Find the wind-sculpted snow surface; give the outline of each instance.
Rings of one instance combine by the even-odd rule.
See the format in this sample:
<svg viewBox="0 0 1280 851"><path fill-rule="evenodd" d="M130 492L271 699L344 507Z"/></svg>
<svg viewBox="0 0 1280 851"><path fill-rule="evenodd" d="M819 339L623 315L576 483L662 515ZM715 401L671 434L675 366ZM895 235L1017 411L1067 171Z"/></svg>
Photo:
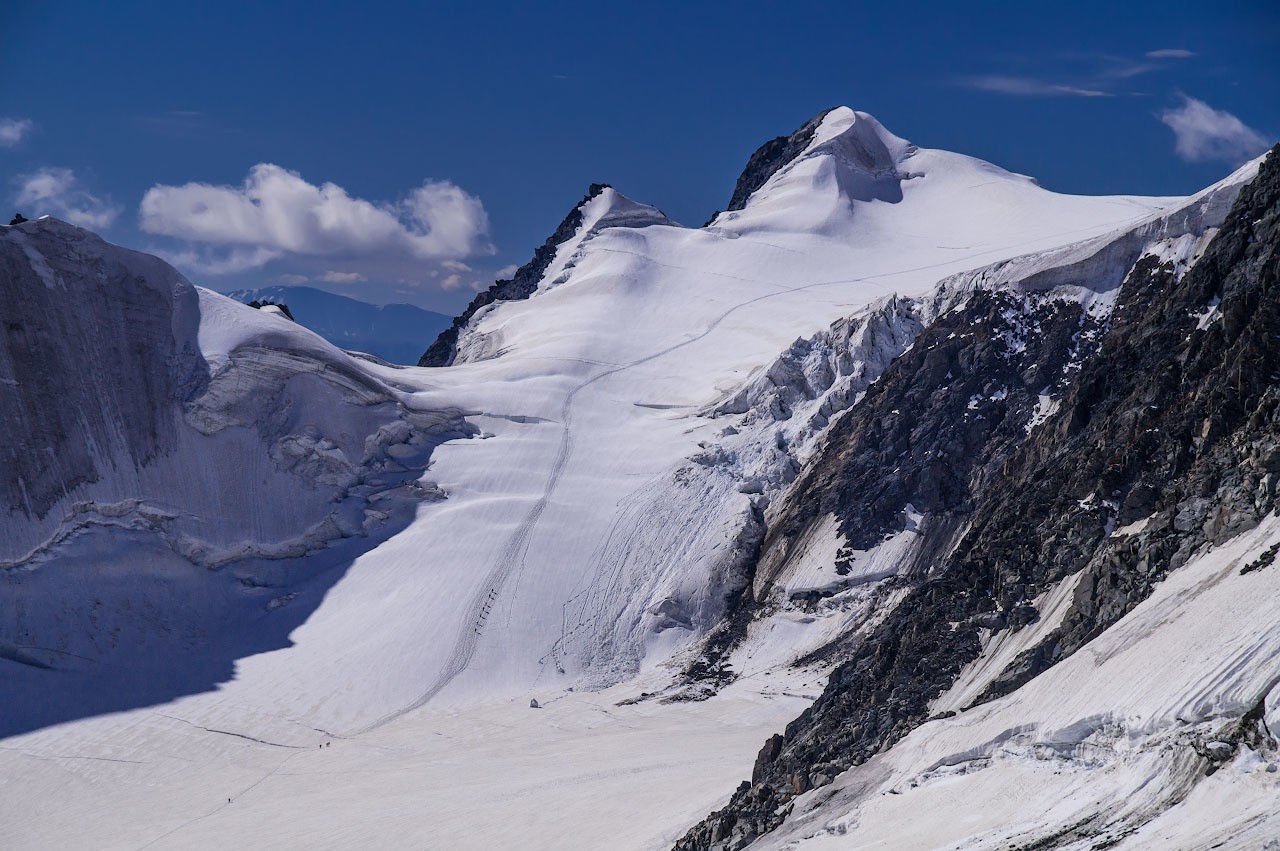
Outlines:
<svg viewBox="0 0 1280 851"><path fill-rule="evenodd" d="M996 697L1044 674L1050 640L1078 641L1134 612L1145 593L1084 598L1061 591L1065 560L1051 578L1008 575L977 596L959 579L963 612L953 619L932 577L960 551L977 561L982 501L1020 457L1084 415L1078 389L1117 320L1133 334L1125 288L1192 280L1248 169L1196 199L1061 196L982 161L908 144L865 114L838 107L754 158L728 212L690 230L602 185L591 191L517 275L477 299L427 353L422 370L352 360L295 325L197 290L187 336L206 371L169 407L175 439L139 472L79 486L33 541L42 554L5 575L15 593L1 623L30 631L0 646L0 675L37 695L55 676L108 692L110 645L145 647L127 680L142 695L86 711L131 710L13 737L0 752L0 770L34 795L52 795L74 819L26 819L21 795L0 797L0 844L39 847L82 845L86 829L103 848L243 846L665 848L712 809L730 807L683 840L689 847L739 847L779 826L799 792L824 787L856 763L845 744L881 748L940 713L1002 705ZM883 716L866 716L858 671L867 653L893 683ZM1233 300L1204 293L1187 322L1210 329L1234 321ZM142 687L173 657L204 676L157 693ZM1097 540L1140 516L1116 517L1100 491L1086 511ZM84 594L63 567L100 563L113 595ZM727 800L765 740L812 702L814 707L759 755L754 783ZM92 503L94 535L63 532L71 506ZM75 718L30 703L21 730ZM918 640L944 649L894 666L898 646ZM198 564L203 598L171 579ZM182 508L157 514L157 492ZM966 739L939 759L978 747ZM90 488L113 488L110 506Z"/></svg>

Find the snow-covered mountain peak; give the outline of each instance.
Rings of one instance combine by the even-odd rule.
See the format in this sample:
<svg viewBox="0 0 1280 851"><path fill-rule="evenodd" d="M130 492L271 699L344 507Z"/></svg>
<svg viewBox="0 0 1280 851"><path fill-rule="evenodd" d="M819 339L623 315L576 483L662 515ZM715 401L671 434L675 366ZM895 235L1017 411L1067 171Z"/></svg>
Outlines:
<svg viewBox="0 0 1280 851"><path fill-rule="evenodd" d="M800 197L817 193L817 201L842 199L838 206L847 207L850 200L900 200L901 193L894 185L899 173L899 165L918 151L914 145L890 132L874 116L840 105L816 115L791 134L768 141L754 152L738 181L727 211L707 224L723 225L742 218L734 213L751 207L774 218L782 210L804 202ZM791 199L778 204L770 204L779 196ZM782 219L790 218L785 211ZM833 185L836 192L827 191Z"/></svg>
<svg viewBox="0 0 1280 851"><path fill-rule="evenodd" d="M800 158L827 152L838 152L852 163L871 171L891 170L918 150L916 146L892 133L872 115L841 105L825 113L808 146L801 154Z"/></svg>
<svg viewBox="0 0 1280 851"><path fill-rule="evenodd" d="M578 208L581 212L583 225L586 231L597 231L606 227L641 227L653 224L675 225L675 223L655 207L637 202L607 185L593 184L592 191Z"/></svg>
<svg viewBox="0 0 1280 851"><path fill-rule="evenodd" d="M1011 233L1024 230L1030 218L1049 208L1062 211L1096 206L1099 200L1062 195L1045 190L1035 180L965 154L920 147L892 133L871 114L839 106L814 117L789 136L770 140L753 154L740 177L728 209L707 223L713 233L742 236L754 233L788 233L848 244L886 238L888 232L922 233L920 226L926 222L942 244L961 251L983 241L982 232L996 225ZM1149 212L1156 212L1174 199L1137 200ZM1137 199L1116 199L1127 207Z"/></svg>

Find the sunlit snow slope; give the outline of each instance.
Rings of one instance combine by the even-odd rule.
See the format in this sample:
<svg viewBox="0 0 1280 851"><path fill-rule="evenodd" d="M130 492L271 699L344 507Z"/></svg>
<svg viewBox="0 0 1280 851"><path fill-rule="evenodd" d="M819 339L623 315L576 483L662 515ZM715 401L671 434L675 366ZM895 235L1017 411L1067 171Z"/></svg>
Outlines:
<svg viewBox="0 0 1280 851"><path fill-rule="evenodd" d="M850 406L930 321L986 280L976 269L1057 287L1056 270L1087 261L1121 276L1148 245L1183 237L1183 261L1224 215L1248 168L1194 199L1064 196L983 161L907 144L868 115L840 107L825 114L802 147L737 209L693 230L606 187L587 199L529 298L483 306L460 331L449 368L395 368L354 360L300 327L192 286L158 261L108 246L84 232L47 219L0 232L8 309L28 311L47 357L9 330L0 362L9 456L43 474L39 505L29 502L29 474L9 478L0 596L0 683L21 697L0 703L0 847L666 848L748 776L758 747L819 693L829 662L790 665L895 600L885 585L913 555L908 536L888 541L859 563L872 593L832 618L789 609L755 625L732 659L737 680L721 690L685 676L746 585L770 509L812 454L829 419ZM828 526L776 578L788 593L827 593L840 536ZM138 311L113 318L133 357L83 348L127 291ZM995 704L983 726L965 725L956 752L1016 728L1018 709ZM909 753L875 776L882 786L944 771ZM29 461L48 446L48 457L82 459L83 476ZM1069 781L1043 780L1045 800Z"/></svg>

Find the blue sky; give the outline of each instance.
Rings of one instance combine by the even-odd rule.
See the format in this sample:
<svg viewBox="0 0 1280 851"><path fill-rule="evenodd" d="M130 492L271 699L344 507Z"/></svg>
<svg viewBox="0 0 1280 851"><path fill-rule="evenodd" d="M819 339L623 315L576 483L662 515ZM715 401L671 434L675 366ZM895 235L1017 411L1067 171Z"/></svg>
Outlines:
<svg viewBox="0 0 1280 851"><path fill-rule="evenodd" d="M0 6L0 192L13 209L73 217L120 243L166 254L196 282L217 288L305 281L374 302L406 301L452 313L501 269L525 260L593 181L606 182L692 226L726 203L749 152L828 106L843 104L872 113L894 132L922 146L958 150L1035 177L1052 190L1086 193L1184 194L1199 189L1280 135L1280 15L1265 2L1009 4L896 3L573 4L283 3L30 2Z"/></svg>

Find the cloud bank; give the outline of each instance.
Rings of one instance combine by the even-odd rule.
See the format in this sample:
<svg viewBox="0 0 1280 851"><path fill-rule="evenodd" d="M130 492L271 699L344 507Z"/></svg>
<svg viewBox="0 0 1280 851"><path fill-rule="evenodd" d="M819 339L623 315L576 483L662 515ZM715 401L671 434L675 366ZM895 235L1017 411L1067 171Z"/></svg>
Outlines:
<svg viewBox="0 0 1280 851"><path fill-rule="evenodd" d="M49 214L83 227L98 229L109 227L122 211L109 200L84 190L72 169L47 167L16 178L17 191L14 199L19 208L29 210L31 217Z"/></svg>
<svg viewBox="0 0 1280 851"><path fill-rule="evenodd" d="M145 232L184 241L188 246L170 256L199 271L216 274L247 270L281 258L323 257L343 259L348 268L363 259L379 262L440 261L493 252L488 239L488 217L481 201L448 181L427 181L396 202L375 202L354 197L336 183L311 184L299 174L277 165L264 163L254 166L239 187L193 182L177 186L156 185L145 194L140 205L140 225ZM367 270L345 273L364 276Z"/></svg>
<svg viewBox="0 0 1280 851"><path fill-rule="evenodd" d="M1180 106L1166 110L1160 117L1162 122L1171 128L1175 135L1175 152L1188 162L1211 161L1223 161L1238 164L1263 152L1268 146L1267 139L1229 112L1214 109L1202 101L1184 95Z"/></svg>

